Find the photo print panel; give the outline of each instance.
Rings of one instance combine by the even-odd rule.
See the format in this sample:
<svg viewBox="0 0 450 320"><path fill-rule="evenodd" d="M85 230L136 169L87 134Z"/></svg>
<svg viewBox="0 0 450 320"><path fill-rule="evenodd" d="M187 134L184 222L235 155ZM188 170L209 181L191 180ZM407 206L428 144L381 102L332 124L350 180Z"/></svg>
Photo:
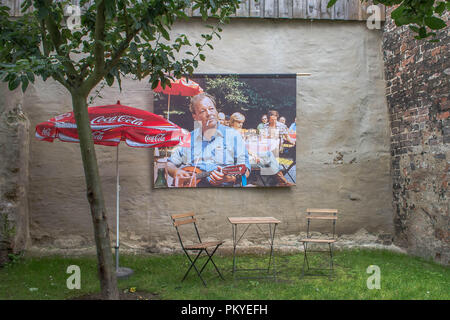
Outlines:
<svg viewBox="0 0 450 320"><path fill-rule="evenodd" d="M217 187L285 187L294 186L296 182L296 74L196 74L191 78L178 80L170 87L154 89L154 113L163 116L182 128L184 133L179 145L172 148L159 148L154 150L154 188Z"/></svg>

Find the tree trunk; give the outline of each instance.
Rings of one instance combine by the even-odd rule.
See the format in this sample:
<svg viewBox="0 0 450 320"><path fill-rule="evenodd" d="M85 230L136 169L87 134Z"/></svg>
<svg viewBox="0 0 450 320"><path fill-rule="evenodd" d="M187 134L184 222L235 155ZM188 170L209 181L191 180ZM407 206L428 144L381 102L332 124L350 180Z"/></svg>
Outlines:
<svg viewBox="0 0 450 320"><path fill-rule="evenodd" d="M98 263L98 268L102 297L103 299L118 300L119 296L116 274L112 255L106 211L96 156L88 112L87 103L87 95L82 92L72 91L72 98L73 108L77 126L86 184L87 196L90 206L94 229L94 234L96 243Z"/></svg>

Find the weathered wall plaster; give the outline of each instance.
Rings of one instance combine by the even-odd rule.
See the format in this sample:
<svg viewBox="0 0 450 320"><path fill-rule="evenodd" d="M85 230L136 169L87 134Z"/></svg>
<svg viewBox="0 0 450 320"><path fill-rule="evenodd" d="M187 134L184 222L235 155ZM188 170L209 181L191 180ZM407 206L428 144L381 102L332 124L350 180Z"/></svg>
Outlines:
<svg viewBox="0 0 450 320"><path fill-rule="evenodd" d="M250 189L152 190L151 150L134 149L124 145L120 146L121 196L121 239L124 247L161 249L176 245L176 234L170 222L169 214L195 210L200 219L203 233L230 240L232 228L227 221L226 216L275 216L282 221L276 233L286 239L306 229L304 218L306 207L331 207L340 209L337 231L340 235L353 234L362 229L372 234L380 235L388 244L393 232L389 118L387 111L381 46L382 30L368 30L363 22L328 22L234 19L224 29L221 40L213 41L214 50L206 52L207 59L196 71L200 73L311 73L311 77L299 77L297 97L297 186L290 188ZM31 121L30 138L30 189L29 196L31 237L34 245L64 248L76 248L93 243L93 230L85 193L84 177L78 144L58 142L48 143L37 141L34 137L35 124L72 109L69 94L58 83L37 81L26 93L23 99L23 109ZM93 105L110 104L120 100L122 104L152 110L152 95L149 84L125 79L120 94L117 85L104 89ZM97 154L109 216L109 222L113 240L115 225L115 148L96 146ZM173 29L173 33L185 33L200 41L200 32L206 32L198 19L190 23L180 23Z"/></svg>
<svg viewBox="0 0 450 320"><path fill-rule="evenodd" d="M9 243L13 252L18 252L26 248L29 243L29 208L28 204L29 160L29 148L30 142L29 135L30 123L28 117L24 114L22 106L23 100L22 92L18 90L13 93L9 93L0 99L0 215L2 216L0 220L0 240L6 239ZM8 220L9 224L5 224Z"/></svg>

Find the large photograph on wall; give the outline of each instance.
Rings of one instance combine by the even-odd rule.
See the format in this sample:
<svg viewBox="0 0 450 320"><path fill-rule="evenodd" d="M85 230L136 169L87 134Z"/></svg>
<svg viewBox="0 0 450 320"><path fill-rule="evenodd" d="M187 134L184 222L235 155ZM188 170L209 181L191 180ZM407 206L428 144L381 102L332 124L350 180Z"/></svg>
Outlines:
<svg viewBox="0 0 450 320"><path fill-rule="evenodd" d="M190 78L173 81L171 88L167 85L164 89L159 85L154 91L154 113L163 116L182 128L184 133L181 144L172 148L159 148L154 150L154 188L210 187L285 187L294 186L296 182L296 74L249 75L245 74L197 74Z"/></svg>

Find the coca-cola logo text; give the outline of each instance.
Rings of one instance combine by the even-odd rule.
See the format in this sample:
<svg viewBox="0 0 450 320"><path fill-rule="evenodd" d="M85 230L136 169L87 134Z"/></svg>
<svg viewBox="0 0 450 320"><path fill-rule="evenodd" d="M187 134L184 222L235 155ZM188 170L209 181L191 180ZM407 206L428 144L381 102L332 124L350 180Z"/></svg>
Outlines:
<svg viewBox="0 0 450 320"><path fill-rule="evenodd" d="M101 141L103 138L104 132L100 131L94 131L93 134L93 139L96 140Z"/></svg>
<svg viewBox="0 0 450 320"><path fill-rule="evenodd" d="M51 129L47 128L43 128L45 129L42 129L42 136L45 136L50 137L51 135Z"/></svg>
<svg viewBox="0 0 450 320"><path fill-rule="evenodd" d="M95 118L91 120L91 125L107 123L109 124L114 123L128 123L134 125L140 126L144 124L143 123L144 119L143 119L128 115L123 115L119 116L114 116L110 117L100 116Z"/></svg>
<svg viewBox="0 0 450 320"><path fill-rule="evenodd" d="M61 115L55 116L55 120L58 121L62 120L68 117L72 116L72 112L69 112L65 113Z"/></svg>
<svg viewBox="0 0 450 320"><path fill-rule="evenodd" d="M165 134L161 133L160 134L154 135L146 135L145 138L145 142L148 143L155 143L164 142L165 140Z"/></svg>

